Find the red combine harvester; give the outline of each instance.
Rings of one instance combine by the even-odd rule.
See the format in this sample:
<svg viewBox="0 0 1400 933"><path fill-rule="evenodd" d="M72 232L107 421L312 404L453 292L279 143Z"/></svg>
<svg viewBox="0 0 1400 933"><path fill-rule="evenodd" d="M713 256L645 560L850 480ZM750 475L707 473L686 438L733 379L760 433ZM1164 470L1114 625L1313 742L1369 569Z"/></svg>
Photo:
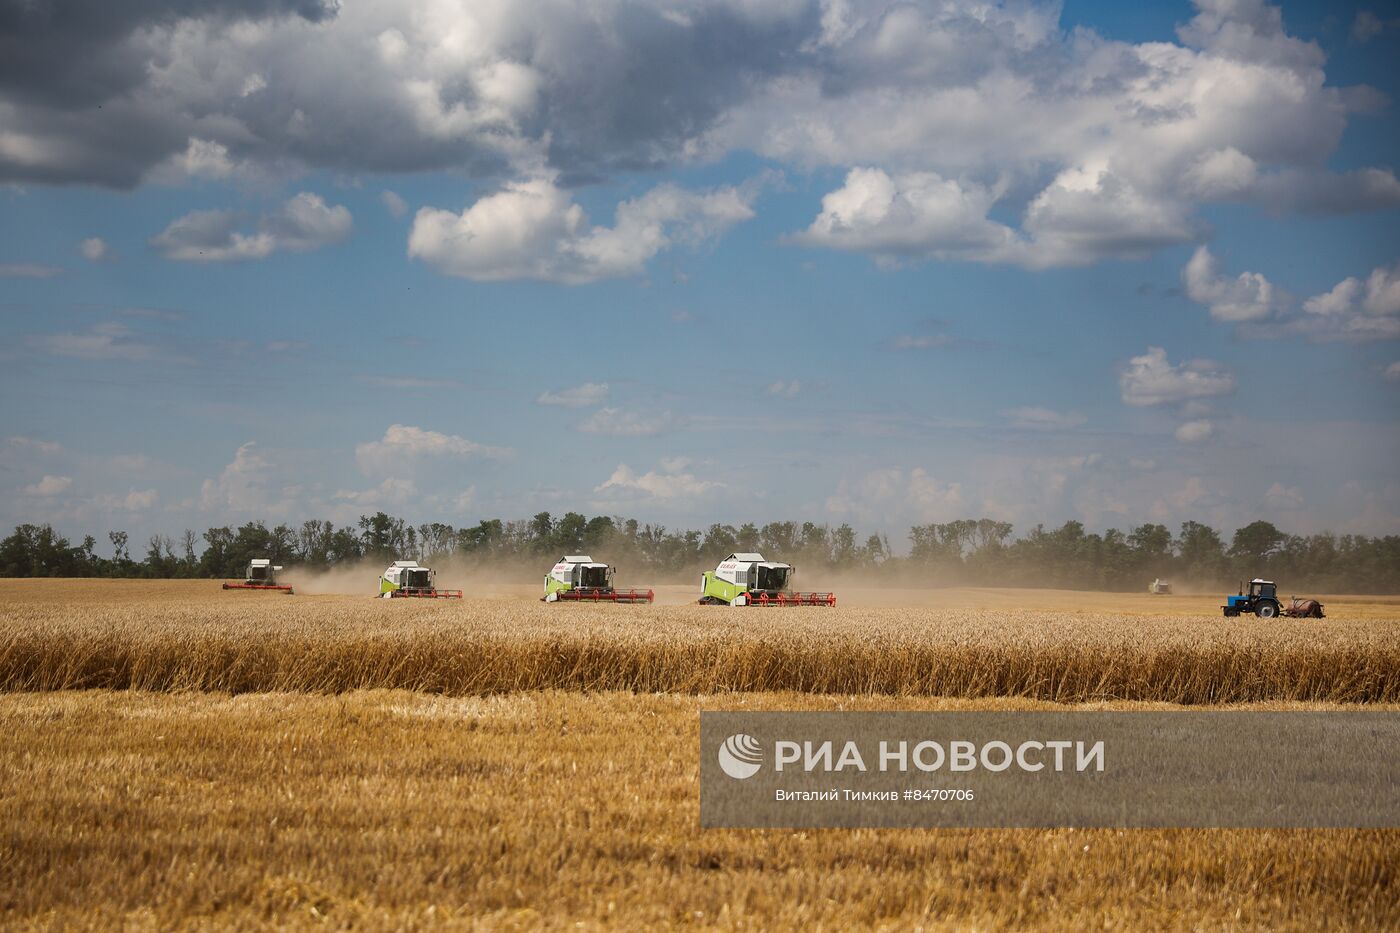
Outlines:
<svg viewBox="0 0 1400 933"><path fill-rule="evenodd" d="M565 555L554 566L545 579L545 593L540 599L547 602L568 601L611 602L620 603L653 603L655 593L650 589L618 589L613 584L614 568L605 563L596 562L588 555Z"/></svg>
<svg viewBox="0 0 1400 933"><path fill-rule="evenodd" d="M720 563L715 571L704 572L699 604L711 605L782 607L819 606L832 607L836 606L836 594L829 592L795 592L789 589L795 570L790 564L768 561L759 553L734 553Z"/></svg>
<svg viewBox="0 0 1400 933"><path fill-rule="evenodd" d="M379 597L384 598L464 598L461 590L438 589L435 585L435 572L411 561L396 561L381 576Z"/></svg>
<svg viewBox="0 0 1400 933"><path fill-rule="evenodd" d="M252 559L249 564L245 574L245 580L241 583L233 583L225 582L222 587L225 590L236 589L277 591L293 595L293 587L289 585L281 585L277 582L276 573L282 570L282 566L275 566L267 559Z"/></svg>

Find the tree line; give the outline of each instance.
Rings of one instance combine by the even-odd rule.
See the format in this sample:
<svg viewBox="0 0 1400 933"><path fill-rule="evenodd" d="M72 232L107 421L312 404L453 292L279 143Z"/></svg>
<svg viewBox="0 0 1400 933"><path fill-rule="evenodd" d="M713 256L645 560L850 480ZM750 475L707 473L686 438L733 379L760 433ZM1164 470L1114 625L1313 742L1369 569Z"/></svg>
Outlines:
<svg viewBox="0 0 1400 933"><path fill-rule="evenodd" d="M0 577L240 578L250 559L266 557L278 564L321 570L353 563L414 559L430 565L457 558L536 569L564 553L588 553L625 569L628 581L687 579L735 551L755 551L799 566L805 587L821 586L820 572L861 571L876 579L912 584L1057 587L1127 591L1143 589L1154 577L1222 588L1259 575L1276 580L1289 591L1400 593L1400 536L1289 535L1265 521L1252 522L1227 537L1207 525L1188 520L1174 533L1162 523L1092 534L1075 520L1050 530L1039 524L1017 538L1010 523L983 518L912 526L907 556L894 554L886 537L877 533L861 540L851 526L798 522L714 524L703 530L678 529L622 518L541 512L527 520L488 519L464 528L436 522L416 525L379 511L345 527L314 518L298 526L257 522L184 532L179 539L153 534L137 557L125 531L108 532L111 557L97 555L97 540L91 534L75 545L48 525L23 524L0 543Z"/></svg>

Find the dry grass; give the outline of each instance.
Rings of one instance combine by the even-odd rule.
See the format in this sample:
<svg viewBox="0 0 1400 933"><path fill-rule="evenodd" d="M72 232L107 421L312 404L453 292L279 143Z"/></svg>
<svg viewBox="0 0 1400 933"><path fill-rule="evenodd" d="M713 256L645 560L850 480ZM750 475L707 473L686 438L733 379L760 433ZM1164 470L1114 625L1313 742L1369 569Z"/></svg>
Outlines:
<svg viewBox="0 0 1400 933"><path fill-rule="evenodd" d="M443 925L498 928L717 926L738 929L949 928L1394 929L1400 922L1397 833L1369 831L702 831L697 827L697 708L888 708L888 701L760 694L723 698L551 693L453 699L401 692L238 696L93 692L0 696L0 922L11 927L147 928L331 926L409 929ZM1010 708L1008 701L906 700L906 708Z"/></svg>
<svg viewBox="0 0 1400 933"><path fill-rule="evenodd" d="M392 687L464 696L548 689L696 693L781 690L818 693L1032 698L1065 702L1116 699L1198 704L1279 700L1358 702L1400 701L1400 616L1314 620L1224 620L1215 614L1163 615L1006 609L858 608L776 610L673 606L545 605L531 599L428 601L222 592L209 583L70 584L61 581L49 587L0 585L0 690L116 689L337 692ZM1121 598L1098 595L1083 601L1101 607ZM1143 595L1138 602L1152 610L1164 604Z"/></svg>

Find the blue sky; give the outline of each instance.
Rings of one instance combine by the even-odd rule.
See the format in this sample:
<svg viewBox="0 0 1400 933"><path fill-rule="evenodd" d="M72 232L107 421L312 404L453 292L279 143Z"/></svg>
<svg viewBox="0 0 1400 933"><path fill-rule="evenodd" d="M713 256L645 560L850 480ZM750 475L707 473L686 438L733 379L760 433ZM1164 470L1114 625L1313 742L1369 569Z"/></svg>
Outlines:
<svg viewBox="0 0 1400 933"><path fill-rule="evenodd" d="M425 2L412 13L371 0L239 0L99 6L75 1L12 6L0 21L0 49L25 49L0 79L0 522L49 521L68 533L167 532L247 520L350 519L372 510L457 523L571 509L695 527L718 521L817 519L902 537L910 524L987 514L1025 527L1076 518L1095 528L1198 519L1228 529L1262 516L1291 531L1400 531L1400 193L1395 68L1400 12L1372 4L977 4L813 2Z"/></svg>

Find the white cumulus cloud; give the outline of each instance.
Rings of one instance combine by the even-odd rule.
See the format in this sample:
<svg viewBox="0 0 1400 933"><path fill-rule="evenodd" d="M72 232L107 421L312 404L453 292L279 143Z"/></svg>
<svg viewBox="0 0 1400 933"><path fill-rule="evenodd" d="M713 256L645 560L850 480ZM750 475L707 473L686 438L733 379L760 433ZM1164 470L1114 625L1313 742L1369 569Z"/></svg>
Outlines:
<svg viewBox="0 0 1400 933"><path fill-rule="evenodd" d="M421 458L500 459L510 456L510 449L489 446L455 435L446 434L409 425L393 424L387 428L381 439L357 445L355 454L357 463L364 472L392 474L406 464Z"/></svg>
<svg viewBox="0 0 1400 933"><path fill-rule="evenodd" d="M1213 319L1233 323L1262 320L1274 314L1277 309L1278 297L1272 284L1260 273L1244 272L1232 279L1220 272L1218 261L1205 246L1199 246L1182 271L1182 279L1188 298L1208 307Z"/></svg>
<svg viewBox="0 0 1400 933"><path fill-rule="evenodd" d="M1215 428L1214 423L1206 418L1184 422L1175 430L1174 435L1179 442L1186 444L1200 444L1211 438L1214 434Z"/></svg>
<svg viewBox="0 0 1400 933"><path fill-rule="evenodd" d="M678 243L697 243L716 236L753 215L749 195L732 186L699 193L666 183L617 206L613 227L594 226L568 192L544 177L511 183L498 192L483 197L460 213L425 206L416 213L409 239L409 256L421 259L444 273L480 281L529 279L574 284L642 274L649 259Z"/></svg>
<svg viewBox="0 0 1400 933"><path fill-rule="evenodd" d="M1222 364L1207 360L1193 360L1177 365L1169 363L1165 349L1150 346L1145 354L1131 358L1120 373L1120 386L1122 401L1131 406L1151 406L1180 403L1198 399L1229 395L1235 391L1236 381L1232 372Z"/></svg>
<svg viewBox="0 0 1400 933"><path fill-rule="evenodd" d="M671 502L696 499L710 492L725 487L722 483L699 479L691 473L671 471L662 472L652 471L640 474L625 464L619 464L608 479L594 488L594 493L600 497L600 501L659 501Z"/></svg>
<svg viewBox="0 0 1400 933"><path fill-rule="evenodd" d="M1367 278L1365 296L1362 303L1365 310L1374 315L1400 315L1400 262L1392 266L1375 268Z"/></svg>
<svg viewBox="0 0 1400 933"><path fill-rule="evenodd" d="M217 478L204 480L201 489L200 504L203 509L247 513L264 508L272 499L270 474L272 464L257 450L255 442L246 442L238 448L232 461L226 465Z"/></svg>
<svg viewBox="0 0 1400 933"><path fill-rule="evenodd" d="M910 257L962 258L996 260L1007 259L1018 246L1014 231L986 217L996 199L996 193L984 187L944 178L934 172L913 172L893 176L878 168L851 168L843 187L823 196L821 212L807 229L790 237L798 244L872 253L889 261Z"/></svg>
<svg viewBox="0 0 1400 933"><path fill-rule="evenodd" d="M161 233L151 239L151 245L168 259L199 262L245 261L263 259L278 251L309 251L342 241L350 235L354 223L349 210L343 206L329 205L318 195L303 191L289 199L277 210L261 217L255 230L243 230L244 220L237 212L222 210L194 211L175 220Z"/></svg>
<svg viewBox="0 0 1400 933"><path fill-rule="evenodd" d="M1311 297L1302 304L1306 314L1289 323L1291 330L1315 340L1344 340L1358 342L1400 339L1400 262L1392 265L1377 267L1365 278L1347 277L1326 292Z"/></svg>
<svg viewBox="0 0 1400 933"><path fill-rule="evenodd" d="M81 255L87 260L95 262L102 260L108 255L108 244L101 237L90 237L81 241L79 248Z"/></svg>
<svg viewBox="0 0 1400 933"><path fill-rule="evenodd" d="M1310 314L1327 315L1341 315L1354 311L1363 289L1362 281L1354 277L1348 277L1340 282L1329 291L1309 298L1304 303L1304 310Z"/></svg>
<svg viewBox="0 0 1400 933"><path fill-rule="evenodd" d="M49 497L58 495L66 491L72 486L73 480L66 476L44 475L38 482L24 487L23 491L26 495L40 497Z"/></svg>

